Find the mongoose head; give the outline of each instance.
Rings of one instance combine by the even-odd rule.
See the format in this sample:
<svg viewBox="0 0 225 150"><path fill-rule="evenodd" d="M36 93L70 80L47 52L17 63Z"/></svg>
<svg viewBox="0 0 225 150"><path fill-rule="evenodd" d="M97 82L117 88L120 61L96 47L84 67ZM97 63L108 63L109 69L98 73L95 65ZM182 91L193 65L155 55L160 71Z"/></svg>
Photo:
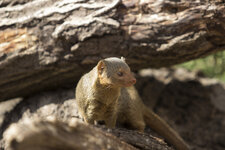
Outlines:
<svg viewBox="0 0 225 150"><path fill-rule="evenodd" d="M131 86L136 83L136 80L132 74L132 73L124 58L122 57L121 58L112 57L101 60L100 60L97 65L98 77L101 85L109 85L113 87L127 87Z"/></svg>

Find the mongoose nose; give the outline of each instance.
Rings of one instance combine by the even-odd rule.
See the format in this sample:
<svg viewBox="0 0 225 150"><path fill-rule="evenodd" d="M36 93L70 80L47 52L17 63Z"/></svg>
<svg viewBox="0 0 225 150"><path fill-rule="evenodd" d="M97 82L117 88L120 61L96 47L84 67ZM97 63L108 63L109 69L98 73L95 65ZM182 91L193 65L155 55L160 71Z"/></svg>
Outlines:
<svg viewBox="0 0 225 150"><path fill-rule="evenodd" d="M131 81L133 85L134 84L136 83L136 79L132 79Z"/></svg>

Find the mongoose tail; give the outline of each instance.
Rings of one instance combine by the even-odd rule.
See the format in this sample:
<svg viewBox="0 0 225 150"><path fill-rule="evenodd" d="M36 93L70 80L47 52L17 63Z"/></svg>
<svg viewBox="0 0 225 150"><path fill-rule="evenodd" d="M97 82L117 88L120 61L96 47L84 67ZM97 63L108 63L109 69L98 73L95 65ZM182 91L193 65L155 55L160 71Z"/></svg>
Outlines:
<svg viewBox="0 0 225 150"><path fill-rule="evenodd" d="M167 140L170 144L174 145L177 150L189 150L189 148L188 146L178 134L163 120L156 114L148 108L145 105L144 107L144 119L147 125L158 133Z"/></svg>

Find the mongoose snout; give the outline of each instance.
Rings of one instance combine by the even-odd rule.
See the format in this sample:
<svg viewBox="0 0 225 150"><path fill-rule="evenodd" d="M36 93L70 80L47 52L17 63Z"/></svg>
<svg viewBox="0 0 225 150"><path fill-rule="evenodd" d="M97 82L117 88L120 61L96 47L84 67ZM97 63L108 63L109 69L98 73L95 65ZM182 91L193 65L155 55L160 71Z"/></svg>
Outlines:
<svg viewBox="0 0 225 150"><path fill-rule="evenodd" d="M132 78L128 81L128 83L126 87L128 87L134 85L136 83L136 79L134 77Z"/></svg>

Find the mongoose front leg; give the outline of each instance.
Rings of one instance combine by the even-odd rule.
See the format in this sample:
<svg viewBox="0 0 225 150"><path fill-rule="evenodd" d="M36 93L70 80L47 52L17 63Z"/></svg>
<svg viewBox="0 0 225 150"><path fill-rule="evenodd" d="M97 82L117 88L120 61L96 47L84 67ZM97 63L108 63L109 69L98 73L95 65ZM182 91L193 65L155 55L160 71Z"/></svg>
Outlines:
<svg viewBox="0 0 225 150"><path fill-rule="evenodd" d="M88 124L93 124L91 125L95 124L95 122L97 118L96 109L93 105L89 105L87 108L86 113L84 113L83 117L84 121Z"/></svg>
<svg viewBox="0 0 225 150"><path fill-rule="evenodd" d="M118 116L117 109L118 102L118 98L114 100L113 103L112 103L108 106L107 107L106 111L107 110L104 115L104 117L105 123L108 128L115 128L116 124L117 116Z"/></svg>
<svg viewBox="0 0 225 150"><path fill-rule="evenodd" d="M117 117L116 113L115 115L114 113L111 117L107 117L105 120L105 123L108 128L115 128Z"/></svg>
<svg viewBox="0 0 225 150"><path fill-rule="evenodd" d="M89 117L85 116L87 117L83 117L85 123L90 124L94 124L94 120L93 117Z"/></svg>

